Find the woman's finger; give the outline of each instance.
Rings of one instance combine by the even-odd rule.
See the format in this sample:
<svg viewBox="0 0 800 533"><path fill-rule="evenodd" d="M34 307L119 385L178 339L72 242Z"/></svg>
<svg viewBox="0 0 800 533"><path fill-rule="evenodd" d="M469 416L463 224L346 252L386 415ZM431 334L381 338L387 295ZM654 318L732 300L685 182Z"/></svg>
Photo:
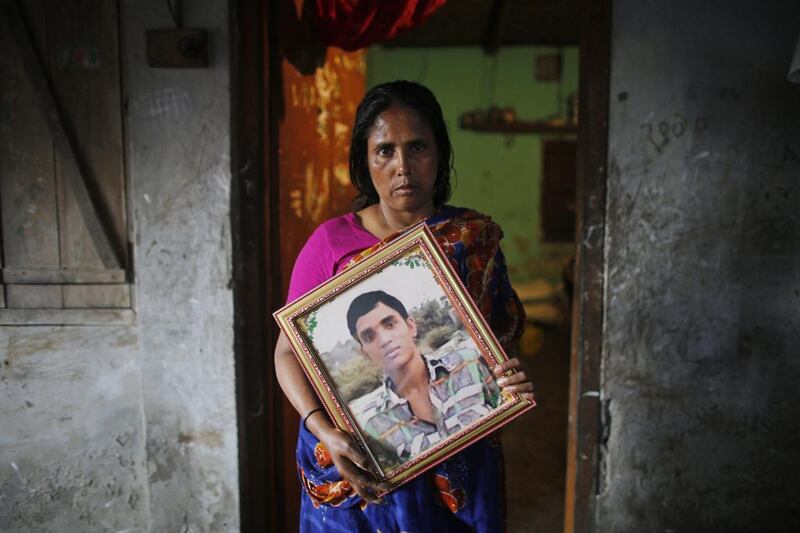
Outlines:
<svg viewBox="0 0 800 533"><path fill-rule="evenodd" d="M370 472L369 466L365 456L358 447L353 444L352 439L348 438L346 443L342 446L342 455L349 459L352 463L362 470L365 471Z"/></svg>
<svg viewBox="0 0 800 533"><path fill-rule="evenodd" d="M534 394L534 387L529 374L520 360L516 357L507 360L494 367L494 373L498 376L497 383L504 392L520 394L524 399L535 403ZM515 372L506 375L505 373L512 370Z"/></svg>
<svg viewBox="0 0 800 533"><path fill-rule="evenodd" d="M371 503L380 503L382 499L377 496L378 492L375 481L360 473L361 471L357 466L344 460L337 468L344 479L348 481L359 496L363 499Z"/></svg>
<svg viewBox="0 0 800 533"><path fill-rule="evenodd" d="M366 459L349 434L339 429L334 429L324 434L324 443L330 454L335 467L344 480L348 482L358 495L365 500L372 503L380 503L377 493L387 491L381 490L382 486L375 480L370 473Z"/></svg>
<svg viewBox="0 0 800 533"><path fill-rule="evenodd" d="M327 447L332 454L346 457L356 464L360 466L364 465L364 458L359 449L355 446L351 437L339 428L327 435Z"/></svg>
<svg viewBox="0 0 800 533"><path fill-rule="evenodd" d="M500 377L497 381L498 386L502 387L506 387L509 385L530 381L525 372L521 371L507 376Z"/></svg>
<svg viewBox="0 0 800 533"><path fill-rule="evenodd" d="M531 392L524 392L519 394L521 395L520 396L529 401L534 403L534 405L536 404L535 397L535 395Z"/></svg>
<svg viewBox="0 0 800 533"><path fill-rule="evenodd" d="M528 392L532 393L534 390L533 384L529 382L525 382L519 384L504 386L502 390L506 392L517 393Z"/></svg>
<svg viewBox="0 0 800 533"><path fill-rule="evenodd" d="M346 456L357 466L362 470L369 472L370 470L366 459L362 453L358 449L353 446L348 446Z"/></svg>
<svg viewBox="0 0 800 533"><path fill-rule="evenodd" d="M493 370L496 376L499 376L508 371L517 369L521 367L521 363L518 358L514 357L503 362L495 366Z"/></svg>

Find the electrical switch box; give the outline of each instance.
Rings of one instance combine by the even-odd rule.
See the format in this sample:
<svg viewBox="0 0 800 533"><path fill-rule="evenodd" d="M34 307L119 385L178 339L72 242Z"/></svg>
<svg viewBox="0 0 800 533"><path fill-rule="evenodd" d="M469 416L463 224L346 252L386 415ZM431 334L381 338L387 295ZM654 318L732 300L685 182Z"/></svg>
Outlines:
<svg viewBox="0 0 800 533"><path fill-rule="evenodd" d="M208 38L206 30L190 28L168 28L166 29L151 29L146 31L146 52L148 66L156 68L203 68L208 66Z"/></svg>

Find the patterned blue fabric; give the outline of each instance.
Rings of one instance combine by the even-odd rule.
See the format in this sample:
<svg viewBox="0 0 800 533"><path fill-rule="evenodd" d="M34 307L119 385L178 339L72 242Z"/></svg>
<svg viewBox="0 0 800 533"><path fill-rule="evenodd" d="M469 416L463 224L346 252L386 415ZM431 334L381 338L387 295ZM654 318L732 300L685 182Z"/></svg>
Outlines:
<svg viewBox="0 0 800 533"><path fill-rule="evenodd" d="M386 495L382 504L368 504L362 511L360 498L355 494L336 507L324 504L315 509L310 497L304 490L301 495L300 531L304 533L340 532L423 533L427 532L446 533L476 532L495 533L504 529L504 507L502 453L498 437L490 436L475 443L434 468ZM319 440L301 426L297 449L298 464L310 482L323 483L341 478L334 467L320 468L314 457L313 450ZM452 493L463 496L460 509L453 513L437 495L437 475L440 486L446 480Z"/></svg>

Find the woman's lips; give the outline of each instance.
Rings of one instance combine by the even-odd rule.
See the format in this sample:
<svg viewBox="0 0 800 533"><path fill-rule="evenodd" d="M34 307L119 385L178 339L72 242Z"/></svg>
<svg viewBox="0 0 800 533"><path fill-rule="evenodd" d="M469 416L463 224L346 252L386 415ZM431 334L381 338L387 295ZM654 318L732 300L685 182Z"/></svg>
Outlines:
<svg viewBox="0 0 800 533"><path fill-rule="evenodd" d="M413 185L409 184L405 184L395 188L395 192L399 195L404 196L412 195L417 191L417 187Z"/></svg>

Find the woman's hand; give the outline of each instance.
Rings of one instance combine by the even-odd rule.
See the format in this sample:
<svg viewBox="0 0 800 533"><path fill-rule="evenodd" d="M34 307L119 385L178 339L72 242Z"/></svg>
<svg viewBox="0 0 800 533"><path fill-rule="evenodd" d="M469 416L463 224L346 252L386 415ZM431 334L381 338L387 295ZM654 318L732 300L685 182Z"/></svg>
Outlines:
<svg viewBox="0 0 800 533"><path fill-rule="evenodd" d="M334 464L344 480L348 482L360 497L372 503L378 503L379 499L375 494L386 492L388 487L377 482L366 468L368 462L352 438L345 432L335 428L323 410L319 410L319 402L314 391L293 354L290 344L284 333L281 333L275 348L275 365L277 378L286 396L301 416L316 409L306 420L306 427L321 441L328 451Z"/></svg>
<svg viewBox="0 0 800 533"><path fill-rule="evenodd" d="M335 467L344 480L348 482L360 497L371 503L382 503L382 499L377 496L378 493L386 492L389 488L375 480L368 469L368 461L349 434L333 426L323 412L313 414L307 421L307 426L326 448Z"/></svg>
<svg viewBox="0 0 800 533"><path fill-rule="evenodd" d="M494 373L497 378L497 385L501 387L503 391L511 393L518 393L524 398L530 401L534 401L534 387L530 378L530 374L525 368L520 359L513 357L494 367ZM503 375L510 370L517 370L512 375Z"/></svg>

